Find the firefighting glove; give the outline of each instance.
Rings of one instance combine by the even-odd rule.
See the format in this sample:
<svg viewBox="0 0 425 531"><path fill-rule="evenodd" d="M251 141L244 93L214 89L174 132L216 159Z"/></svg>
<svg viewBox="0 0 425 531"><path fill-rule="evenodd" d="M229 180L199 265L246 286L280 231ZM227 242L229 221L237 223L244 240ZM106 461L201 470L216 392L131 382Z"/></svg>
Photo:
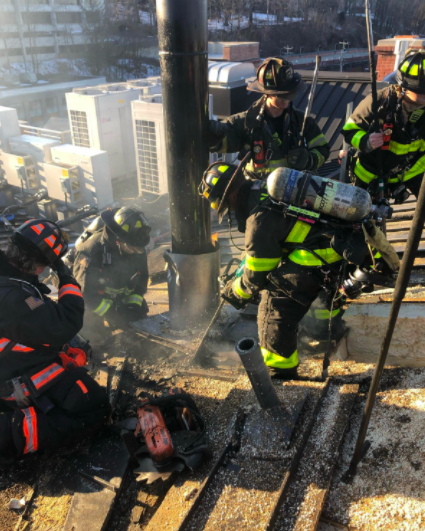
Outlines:
<svg viewBox="0 0 425 531"><path fill-rule="evenodd" d="M60 258L55 261L53 266L59 278L60 286L67 284L71 284L78 285L78 284L73 276L71 269L65 264L61 258Z"/></svg>
<svg viewBox="0 0 425 531"><path fill-rule="evenodd" d="M210 148L218 147L221 142L227 133L227 126L226 124L216 120L209 120L208 137L208 142Z"/></svg>
<svg viewBox="0 0 425 531"><path fill-rule="evenodd" d="M238 310L244 309L250 301L248 299L244 299L240 297L234 292L233 287L234 280L229 280L229 281L224 288L221 296L225 301L229 303Z"/></svg>
<svg viewBox="0 0 425 531"><path fill-rule="evenodd" d="M287 158L289 167L299 171L312 169L314 166L314 162L313 157L309 151L305 148L300 147L289 151Z"/></svg>

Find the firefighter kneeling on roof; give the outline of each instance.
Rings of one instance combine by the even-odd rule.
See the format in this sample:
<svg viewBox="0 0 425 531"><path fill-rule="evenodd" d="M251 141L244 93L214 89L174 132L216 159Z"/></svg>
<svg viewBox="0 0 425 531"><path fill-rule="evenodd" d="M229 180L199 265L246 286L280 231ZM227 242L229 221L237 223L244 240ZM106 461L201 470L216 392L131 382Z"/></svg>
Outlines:
<svg viewBox="0 0 425 531"><path fill-rule="evenodd" d="M29 453L76 443L100 427L109 412L109 406L106 393L87 373L85 368L86 358L84 351L67 345L83 327L84 301L79 285L61 258L67 250L67 237L55 223L47 220L32 220L19 227L8 241L5 251L0 254L0 467L8 466L17 458ZM59 278L59 298L57 304L47 296L51 291L38 280L38 275L48 266L55 270Z"/></svg>
<svg viewBox="0 0 425 531"><path fill-rule="evenodd" d="M144 296L146 292L149 277L145 246L149 245L151 229L142 212L133 206L124 208L105 211L76 242L73 264L73 272L83 291L87 308L85 331L88 325L87 335L94 341L94 335L100 335L100 341L104 340L106 331L111 328L124 326L130 322L139 320L146 316L149 310ZM109 325L105 329L104 324Z"/></svg>

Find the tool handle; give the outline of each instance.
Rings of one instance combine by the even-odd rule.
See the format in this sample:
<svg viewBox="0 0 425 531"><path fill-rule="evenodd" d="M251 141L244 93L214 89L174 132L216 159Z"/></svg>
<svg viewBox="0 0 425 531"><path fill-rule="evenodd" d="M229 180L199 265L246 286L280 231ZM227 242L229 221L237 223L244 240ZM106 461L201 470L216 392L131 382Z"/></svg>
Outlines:
<svg viewBox="0 0 425 531"><path fill-rule="evenodd" d="M316 58L316 64L312 82L308 99L307 107L306 108L303 122L300 137L299 143L299 147L302 147L304 140L305 129L306 125L307 119L310 115L314 98L315 91L317 84L318 77L321 61L321 56L317 55Z"/></svg>

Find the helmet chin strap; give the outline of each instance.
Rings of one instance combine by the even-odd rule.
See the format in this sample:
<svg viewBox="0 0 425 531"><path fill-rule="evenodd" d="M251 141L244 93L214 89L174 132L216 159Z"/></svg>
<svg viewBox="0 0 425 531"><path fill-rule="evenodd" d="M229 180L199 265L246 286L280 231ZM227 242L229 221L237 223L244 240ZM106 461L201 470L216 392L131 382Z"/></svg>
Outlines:
<svg viewBox="0 0 425 531"><path fill-rule="evenodd" d="M405 90L406 89L402 88L401 93L397 100L396 111L396 112L400 112L402 108L402 104L405 98Z"/></svg>
<svg viewBox="0 0 425 531"><path fill-rule="evenodd" d="M234 242L232 234L232 221L230 205L229 204L228 213L228 221L229 233L230 239L234 247L243 252L246 250L243 248L241 248Z"/></svg>

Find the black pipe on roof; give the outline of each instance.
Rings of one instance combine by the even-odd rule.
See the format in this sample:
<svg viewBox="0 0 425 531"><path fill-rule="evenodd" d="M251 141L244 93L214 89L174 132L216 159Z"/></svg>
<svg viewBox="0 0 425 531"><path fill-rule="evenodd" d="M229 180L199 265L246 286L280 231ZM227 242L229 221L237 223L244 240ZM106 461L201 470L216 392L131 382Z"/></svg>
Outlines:
<svg viewBox="0 0 425 531"><path fill-rule="evenodd" d="M209 153L207 142L207 134L209 114L208 105L208 53L207 0L157 0L157 12L164 120L166 137L166 148L172 241L172 252L192 255L212 252L209 203L199 196L197 190L202 178L203 171L207 168Z"/></svg>

